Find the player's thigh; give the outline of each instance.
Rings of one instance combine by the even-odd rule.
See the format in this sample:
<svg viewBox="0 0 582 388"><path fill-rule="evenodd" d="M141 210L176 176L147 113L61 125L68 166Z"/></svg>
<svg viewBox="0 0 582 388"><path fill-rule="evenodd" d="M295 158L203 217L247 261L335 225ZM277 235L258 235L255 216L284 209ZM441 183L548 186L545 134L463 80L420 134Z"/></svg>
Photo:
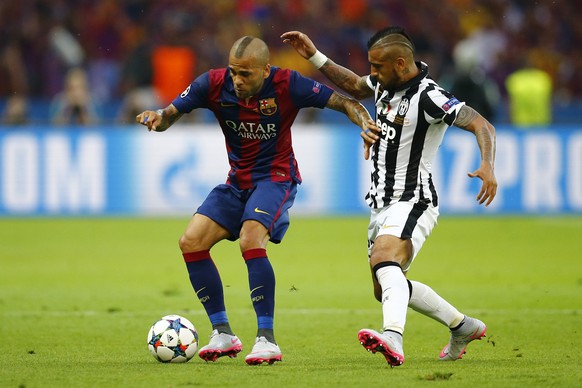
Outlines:
<svg viewBox="0 0 582 388"><path fill-rule="evenodd" d="M434 227L438 216L438 208L426 203L398 202L387 207L379 209L372 209L368 231L368 251L371 264L383 261L395 261L400 263L404 271L407 271L410 265ZM392 257L394 260L386 260L386 257ZM372 261L372 253L374 253L374 258Z"/></svg>

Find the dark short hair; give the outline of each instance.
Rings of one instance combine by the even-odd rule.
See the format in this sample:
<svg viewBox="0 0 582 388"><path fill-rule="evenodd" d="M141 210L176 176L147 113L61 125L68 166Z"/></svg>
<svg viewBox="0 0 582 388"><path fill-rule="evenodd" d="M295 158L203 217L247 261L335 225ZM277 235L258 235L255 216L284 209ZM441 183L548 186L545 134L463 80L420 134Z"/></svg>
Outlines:
<svg viewBox="0 0 582 388"><path fill-rule="evenodd" d="M368 40L367 45L368 51L376 43L381 39L387 36L394 34L398 34L403 36L409 41L414 52L415 48L414 43L403 27L397 26L389 26L377 32Z"/></svg>

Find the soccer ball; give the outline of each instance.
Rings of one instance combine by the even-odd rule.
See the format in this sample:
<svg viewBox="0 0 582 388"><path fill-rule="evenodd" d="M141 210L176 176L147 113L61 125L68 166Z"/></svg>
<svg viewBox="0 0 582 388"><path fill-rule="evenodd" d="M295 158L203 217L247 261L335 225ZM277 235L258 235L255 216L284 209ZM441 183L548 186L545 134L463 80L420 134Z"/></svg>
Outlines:
<svg viewBox="0 0 582 388"><path fill-rule="evenodd" d="M198 349L198 334L193 324L187 319L178 315L166 315L153 324L148 334L147 341L149 350L158 361L166 363L170 362L175 363L181 363L186 362L192 358L196 353Z"/></svg>

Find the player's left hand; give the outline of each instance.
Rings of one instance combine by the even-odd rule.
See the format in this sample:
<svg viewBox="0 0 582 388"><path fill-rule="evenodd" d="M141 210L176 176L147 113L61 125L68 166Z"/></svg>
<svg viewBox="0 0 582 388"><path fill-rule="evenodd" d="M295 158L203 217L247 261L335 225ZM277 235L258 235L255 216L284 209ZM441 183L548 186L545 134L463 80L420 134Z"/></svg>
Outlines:
<svg viewBox="0 0 582 388"><path fill-rule="evenodd" d="M162 120L162 116L156 112L147 110L141 113L136 116L136 121L141 124L147 126L149 131L157 131L157 127L161 124Z"/></svg>
<svg viewBox="0 0 582 388"><path fill-rule="evenodd" d="M372 119L364 122L362 126L362 130L360 134L364 142L364 156L365 160L368 160L370 156L370 149L373 144L381 138L377 135L381 132Z"/></svg>
<svg viewBox="0 0 582 388"><path fill-rule="evenodd" d="M497 183L493 167L490 162L482 161L481 165L478 169L473 172L469 172L468 176L472 178L477 177L482 180L482 186L480 191L477 196L477 201L481 204L485 203L485 206L487 206L492 202L496 195L497 189Z"/></svg>

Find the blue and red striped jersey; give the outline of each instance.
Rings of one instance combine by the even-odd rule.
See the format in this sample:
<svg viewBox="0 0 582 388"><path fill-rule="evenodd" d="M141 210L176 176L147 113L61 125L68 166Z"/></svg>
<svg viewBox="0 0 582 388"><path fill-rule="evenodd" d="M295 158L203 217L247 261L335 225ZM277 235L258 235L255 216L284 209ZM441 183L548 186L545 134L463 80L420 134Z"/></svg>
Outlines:
<svg viewBox="0 0 582 388"><path fill-rule="evenodd" d="M218 121L226 140L227 153L230 166L227 183L241 189L251 188L260 180L285 181L293 180L301 184L301 177L292 146L291 127L300 109L307 107L324 108L333 92L331 88L316 81L302 76L298 72L272 66L270 74L259 93L250 100L248 105L236 97L232 79L227 68L210 70L196 78L185 91L172 102L179 112L188 113L197 108L206 108L213 112Z"/></svg>

